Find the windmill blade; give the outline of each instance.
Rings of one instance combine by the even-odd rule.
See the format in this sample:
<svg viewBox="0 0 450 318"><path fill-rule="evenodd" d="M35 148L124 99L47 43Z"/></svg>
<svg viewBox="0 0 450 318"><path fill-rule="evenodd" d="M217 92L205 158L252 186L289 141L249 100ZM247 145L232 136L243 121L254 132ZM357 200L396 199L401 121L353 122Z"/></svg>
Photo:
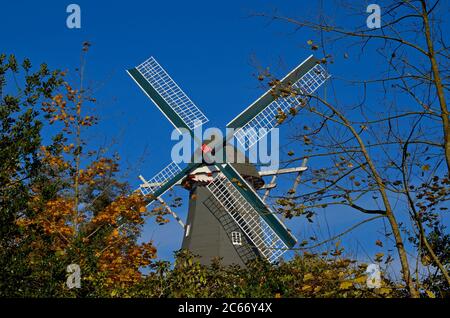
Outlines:
<svg viewBox="0 0 450 318"><path fill-rule="evenodd" d="M163 169L153 177L142 184L138 187L143 196L148 196L151 200L149 204L161 196L179 181L191 171L196 168L200 164L191 164L182 170L176 163L172 162Z"/></svg>
<svg viewBox="0 0 450 318"><path fill-rule="evenodd" d="M152 56L141 64L134 68L127 71L128 73L138 85L172 124L176 129L185 128L191 131L198 126L208 122L207 118L172 79Z"/></svg>
<svg viewBox="0 0 450 318"><path fill-rule="evenodd" d="M246 150L254 145L262 138L269 133L271 129L280 124L279 117L280 113L287 113L292 107L296 108L300 103L297 96L295 97L290 96L286 97L274 97L273 90L269 90L229 123L228 122L227 127L236 129L234 135L238 141ZM309 96L315 92L330 76L322 66L318 62L312 55L303 62L281 80L277 87L275 87L275 91L281 87L285 86L289 86L300 96ZM265 128L265 131L260 129Z"/></svg>
<svg viewBox="0 0 450 318"><path fill-rule="evenodd" d="M252 242L263 256L270 262L275 262L282 254L295 245L296 240L279 220L262 201L254 191L231 165L218 166L221 171L207 187L213 195L239 226L244 233Z"/></svg>

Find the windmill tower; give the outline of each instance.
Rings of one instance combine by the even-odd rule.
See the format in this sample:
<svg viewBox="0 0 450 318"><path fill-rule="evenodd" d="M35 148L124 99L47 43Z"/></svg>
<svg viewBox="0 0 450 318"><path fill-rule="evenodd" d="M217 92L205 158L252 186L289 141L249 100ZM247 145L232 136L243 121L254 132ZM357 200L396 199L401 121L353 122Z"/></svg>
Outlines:
<svg viewBox="0 0 450 318"><path fill-rule="evenodd" d="M234 133L219 141L198 141L200 147L196 150L206 159L199 163L189 163L183 169L173 161L149 180L140 177L143 182L140 186L141 193L149 198L149 205L156 201L165 204L162 196L175 185L181 185L190 192L188 216L185 225L174 212L170 211L184 229L183 247L200 256L201 263L210 264L212 257L221 257L224 264L237 264L244 266L247 261L256 257L262 257L271 262L276 262L282 254L295 245L296 239L258 195L257 190L264 187L263 175L247 160L236 162L234 157L241 155L238 151L224 151L224 161L216 162L212 159L214 155L212 149L230 150L230 141L236 139L244 151L252 147L272 129L279 124L277 117L281 112L286 113L291 109L299 107L301 102L308 98L330 77L316 58L310 56L281 80L278 85L265 93L225 127L234 129ZM127 71L130 76L172 124L177 129L184 128L194 137L194 129L208 122L206 117L173 80L154 58L151 57L140 65ZM278 90L288 84L298 95L275 99L273 89ZM283 173L278 170L271 175Z"/></svg>

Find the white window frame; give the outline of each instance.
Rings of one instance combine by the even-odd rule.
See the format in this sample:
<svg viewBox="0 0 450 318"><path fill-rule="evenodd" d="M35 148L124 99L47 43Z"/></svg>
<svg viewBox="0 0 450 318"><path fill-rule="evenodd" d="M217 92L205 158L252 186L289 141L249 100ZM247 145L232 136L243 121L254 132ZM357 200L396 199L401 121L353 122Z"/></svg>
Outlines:
<svg viewBox="0 0 450 318"><path fill-rule="evenodd" d="M242 233L238 231L234 231L232 232L231 233L231 240L233 245L242 246Z"/></svg>

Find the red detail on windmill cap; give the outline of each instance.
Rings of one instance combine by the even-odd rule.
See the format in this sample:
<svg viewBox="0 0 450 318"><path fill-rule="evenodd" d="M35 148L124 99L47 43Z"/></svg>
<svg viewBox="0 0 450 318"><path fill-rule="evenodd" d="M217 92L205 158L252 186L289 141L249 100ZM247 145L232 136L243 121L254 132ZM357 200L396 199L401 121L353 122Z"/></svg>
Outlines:
<svg viewBox="0 0 450 318"><path fill-rule="evenodd" d="M206 144L202 144L201 149L203 153L211 152L212 150L212 148L211 148L207 145Z"/></svg>

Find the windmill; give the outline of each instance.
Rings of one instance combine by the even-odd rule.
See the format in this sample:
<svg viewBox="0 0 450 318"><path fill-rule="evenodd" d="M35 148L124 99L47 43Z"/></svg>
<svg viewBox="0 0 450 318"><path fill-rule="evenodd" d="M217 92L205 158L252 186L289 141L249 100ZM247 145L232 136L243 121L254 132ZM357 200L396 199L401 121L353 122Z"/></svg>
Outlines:
<svg viewBox="0 0 450 318"><path fill-rule="evenodd" d="M299 106L309 97L328 79L329 75L316 58L310 56L287 75L273 88L265 93L225 126L233 129L234 133L227 135L223 140L205 141L200 139L197 151L208 159L197 163L190 163L182 169L177 163L172 162L150 179L140 176L142 183L139 188L140 192L149 199L149 205L156 201L165 205L184 229L182 248L188 249L200 256L201 263L208 264L213 257L221 257L224 264L237 264L244 266L247 261L256 257L262 257L273 263L277 261L286 251L295 245L296 239L258 195L257 190L264 187L263 176L271 173L260 174L246 158L236 163L234 159L243 154L231 145L233 151L224 151L223 161L217 162L211 161L212 145L220 145L219 149L230 149L230 141L237 140L243 150L248 150L280 123L277 116ZM130 76L177 130L185 129L192 135L196 128L208 122L207 118L173 80L154 58L151 57L138 66L127 71ZM189 206L186 224L169 208L161 196L176 185L180 185L189 191ZM281 98L275 97L274 90L280 90L285 84L297 93ZM294 171L300 174L306 167ZM284 172L276 171L271 174L276 175Z"/></svg>

